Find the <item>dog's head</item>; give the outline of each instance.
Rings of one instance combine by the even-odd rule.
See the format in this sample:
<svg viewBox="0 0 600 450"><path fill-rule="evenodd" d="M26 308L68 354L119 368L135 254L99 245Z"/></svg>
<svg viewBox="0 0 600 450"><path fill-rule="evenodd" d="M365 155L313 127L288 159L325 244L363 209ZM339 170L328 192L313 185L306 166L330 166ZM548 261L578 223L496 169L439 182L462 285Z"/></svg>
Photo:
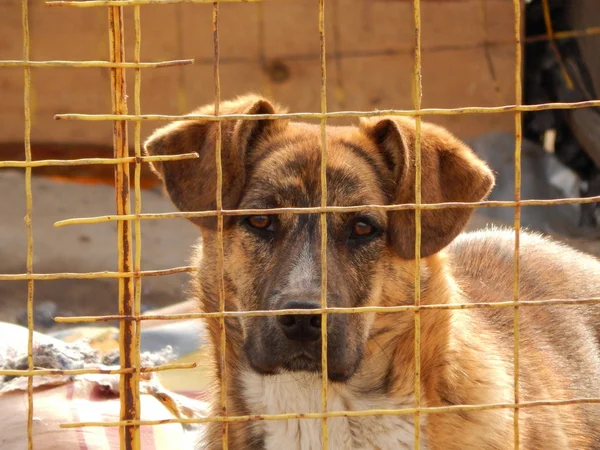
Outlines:
<svg viewBox="0 0 600 450"><path fill-rule="evenodd" d="M225 217L224 270L229 286L227 295L240 311L320 308L322 227L319 214L285 214ZM255 209L313 207L321 204L321 135L319 126L288 122L282 119L230 120L221 124L223 183L223 209ZM361 121L359 127L327 127L327 204L331 206L386 205L415 202L415 120L399 118L373 118ZM410 263L415 251L415 210L385 211L362 209L355 212L327 213L327 302L330 307L356 307L379 304L381 291L386 279L386 267ZM166 155L197 151L200 159L153 163L174 203L181 211L207 211L216 208L216 184L215 149L219 126L217 122L192 120L176 122L156 131L144 145L150 155ZM241 319L244 352L252 368L261 373L276 373L282 370L303 371L320 371L321 315L264 316ZM481 201L494 184L491 172L464 144L440 127L424 124L421 131L422 169L422 203ZM332 380L347 380L360 365L372 318L364 314L329 314L328 319L328 374ZM471 209L422 210L421 223L421 256L426 257L439 252L459 234L470 217ZM273 114L282 110L261 97L247 96L221 105L221 114ZM214 267L216 218L205 217L192 220L202 228L204 239L204 265ZM212 105L196 111L201 114L212 114Z"/></svg>

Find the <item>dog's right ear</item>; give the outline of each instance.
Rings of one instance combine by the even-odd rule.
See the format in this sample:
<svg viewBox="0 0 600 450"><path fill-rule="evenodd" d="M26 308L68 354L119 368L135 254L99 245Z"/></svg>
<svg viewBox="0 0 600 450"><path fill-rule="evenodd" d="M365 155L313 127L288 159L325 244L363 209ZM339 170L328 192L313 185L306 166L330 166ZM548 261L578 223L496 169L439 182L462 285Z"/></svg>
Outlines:
<svg viewBox="0 0 600 450"><path fill-rule="evenodd" d="M494 175L486 164L474 154L470 148L444 128L426 123L422 123L421 132L421 200L423 204L458 202L478 202L486 198L494 184ZM361 119L361 129L376 145L391 172L393 187L389 193L391 204L410 204L415 202L415 190L416 128L414 119L396 117ZM442 209L421 210L421 257L426 257L438 252L451 243L466 225L473 212L473 208L448 208ZM405 259L413 259L415 255L415 247L416 235L414 210L398 210L387 213L390 219L390 240L398 255Z"/></svg>
<svg viewBox="0 0 600 450"><path fill-rule="evenodd" d="M176 161L155 162L151 164L153 169L163 181L170 198L179 210L185 212L215 210L217 178L216 163L216 144L218 136L218 125L217 121L197 120L182 120L158 129L148 138L144 145L145 153L149 155L172 155L197 152L200 158ZM246 160L263 140L283 130L288 123L282 119L262 120L227 120L221 122L221 155L223 179L222 198L223 209L233 209L237 206L246 178ZM220 114L275 114L282 111L267 100L259 96L249 95L227 102L220 103ZM216 226L216 219L212 217L191 219L197 226L213 228ZM214 114L214 105L207 105L194 111L193 114Z"/></svg>

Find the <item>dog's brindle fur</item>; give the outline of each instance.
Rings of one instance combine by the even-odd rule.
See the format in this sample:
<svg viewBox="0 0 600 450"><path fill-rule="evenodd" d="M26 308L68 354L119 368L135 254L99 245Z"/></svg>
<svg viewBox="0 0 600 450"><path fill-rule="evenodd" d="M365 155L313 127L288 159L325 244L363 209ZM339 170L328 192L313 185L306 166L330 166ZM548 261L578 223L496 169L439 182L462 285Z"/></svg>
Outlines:
<svg viewBox="0 0 600 450"><path fill-rule="evenodd" d="M320 216L284 214L267 217L224 217L224 275L226 310L247 310L319 307L320 283ZM421 311L421 389L423 406L513 404L513 308ZM223 203L225 209L319 206L320 202L320 133L319 126L280 120L230 120L222 123ZM380 314L332 314L328 316L329 410L393 409L413 406L414 380L414 327L413 312ZM414 210L386 212L367 210L356 213L331 213L327 215L328 306L409 305L414 301ZM226 319L226 378L229 415L320 412L320 339L304 342L286 339L278 317ZM422 215L421 304L512 301L514 231L492 230L459 235L471 215L471 209L423 210ZM600 396L600 310L597 305L520 307L520 402ZM327 199L329 206L414 203L414 121L401 118L375 118L361 121L359 127L327 127ZM183 211L215 210L216 177L215 164L216 122L192 120L173 123L154 132L144 147L153 156L197 151L200 159L153 163L175 205ZM600 263L595 259L533 234L520 234L520 299L525 300L592 297L600 295ZM481 201L493 186L493 174L465 145L440 127L422 124L422 198L424 203ZM595 403L523 408L519 412L521 449L600 449L600 406ZM423 447L434 449L496 449L513 448L513 409L422 414ZM330 449L413 448L413 415L391 416L328 419ZM229 423L229 449L320 448L320 420L300 420ZM203 234L195 261L199 269L193 285L203 312L218 312L218 291L216 218L193 219ZM249 95L221 105L221 114L272 114L283 110L261 97ZM221 355L218 320L207 320L214 362L213 414L220 414ZM220 449L223 425L212 422L198 448ZM212 114L210 104L195 113Z"/></svg>

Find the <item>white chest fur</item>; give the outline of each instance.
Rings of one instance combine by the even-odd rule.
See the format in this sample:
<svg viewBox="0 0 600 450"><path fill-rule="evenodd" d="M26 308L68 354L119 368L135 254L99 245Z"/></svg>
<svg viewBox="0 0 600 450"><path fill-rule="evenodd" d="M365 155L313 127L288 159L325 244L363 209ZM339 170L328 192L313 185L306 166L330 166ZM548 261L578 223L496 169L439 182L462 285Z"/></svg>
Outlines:
<svg viewBox="0 0 600 450"><path fill-rule="evenodd" d="M244 395L252 414L316 413L321 411L321 379L319 375L303 373L288 373L268 377L248 372L245 376ZM414 421L412 415L391 416L350 417L328 418L328 426L329 448L333 450L393 450L414 448ZM255 426L264 433L266 450L317 450L322 448L322 421L318 419L291 419L283 420L255 422ZM352 388L337 384L328 384L328 411L384 409L399 409L412 404L412 398L402 399L391 399L378 395L367 396L353 392ZM427 449L423 442L420 448Z"/></svg>

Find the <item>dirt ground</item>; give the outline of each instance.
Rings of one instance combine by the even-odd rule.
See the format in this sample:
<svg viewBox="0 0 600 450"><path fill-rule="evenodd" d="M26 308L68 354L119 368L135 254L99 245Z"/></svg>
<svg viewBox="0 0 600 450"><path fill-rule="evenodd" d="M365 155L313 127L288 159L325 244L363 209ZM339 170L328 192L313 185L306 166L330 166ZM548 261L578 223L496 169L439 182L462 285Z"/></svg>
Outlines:
<svg viewBox="0 0 600 450"><path fill-rule="evenodd" d="M57 228L54 223L67 218L103 216L115 213L115 196L113 186L89 185L55 180L43 177L32 177L34 272L39 273L117 271L117 222L69 226ZM51 303L56 305L56 315L89 315L114 314L118 312L118 280L109 278L91 279L65 279L34 281L34 298L36 306ZM2 213L0 224L0 274L17 274L26 272L27 241L24 220L26 213L25 189L23 171L0 171L0 209ZM155 221L142 221L142 251L141 270L155 270L187 266L190 249L199 236L198 230L188 221L181 218ZM179 302L184 298L188 274L181 273L167 276L142 277L142 303L147 307L158 307ZM27 294L27 281L0 281L0 320L13 322L26 310ZM142 212L169 212L175 210L170 202L159 190L145 190L142 194Z"/></svg>
<svg viewBox="0 0 600 450"><path fill-rule="evenodd" d="M55 222L66 218L98 216L114 213L114 191L112 187L101 185L82 185L35 176L32 182L33 200L34 269L35 273L76 272L117 270L116 222L88 225L76 225L60 228L54 226ZM49 316L92 315L116 314L118 310L118 283L117 279L67 279L36 281L34 285L34 303L41 309L35 328L42 331L53 323ZM0 273L25 273L27 244L23 219L25 215L25 190L22 172L2 171L0 175L0 191L5 193L0 201L3 218L0 222ZM142 221L142 270L163 269L187 265L190 248L198 238L198 230L187 220ZM145 308L158 308L186 300L187 273L157 277L144 277L142 283L142 302ZM0 281L0 320L11 322L23 321L27 300L27 281ZM142 195L143 212L165 212L174 210L169 200L159 191L147 190ZM600 257L600 241L559 238L580 250ZM478 211L468 226L469 230L483 228L487 225L507 225L487 218Z"/></svg>

